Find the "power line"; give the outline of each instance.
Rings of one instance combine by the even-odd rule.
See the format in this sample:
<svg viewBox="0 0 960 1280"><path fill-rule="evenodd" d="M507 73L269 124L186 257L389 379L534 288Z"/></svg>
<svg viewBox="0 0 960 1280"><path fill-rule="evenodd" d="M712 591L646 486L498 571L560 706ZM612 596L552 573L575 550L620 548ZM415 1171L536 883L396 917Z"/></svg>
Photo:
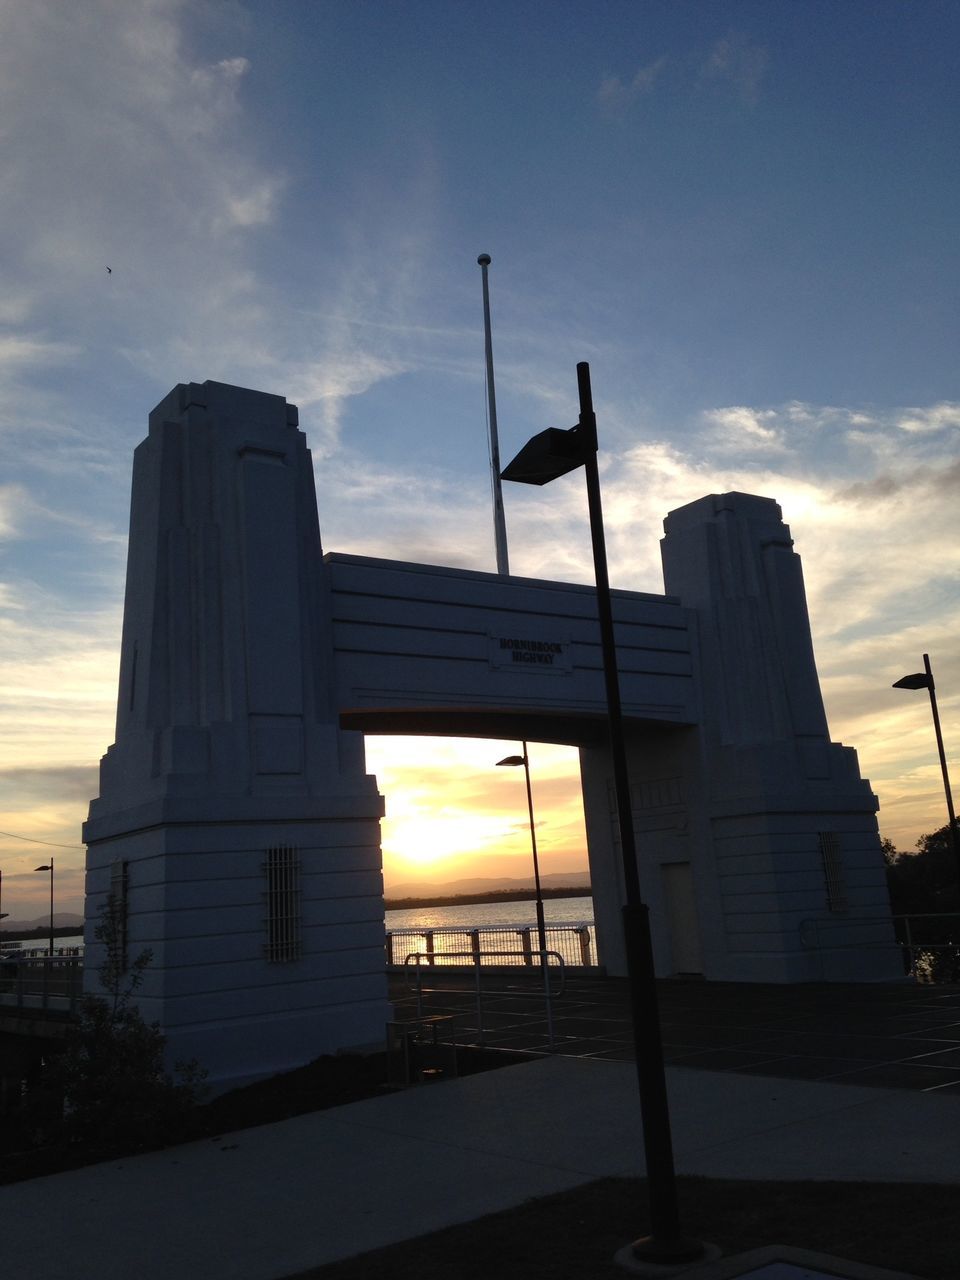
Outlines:
<svg viewBox="0 0 960 1280"><path fill-rule="evenodd" d="M85 847L81 845L58 844L58 843L45 841L23 836L16 833L12 833L4 831L0 831L0 836L4 836L18 840L53 847L71 849L81 849Z"/></svg>

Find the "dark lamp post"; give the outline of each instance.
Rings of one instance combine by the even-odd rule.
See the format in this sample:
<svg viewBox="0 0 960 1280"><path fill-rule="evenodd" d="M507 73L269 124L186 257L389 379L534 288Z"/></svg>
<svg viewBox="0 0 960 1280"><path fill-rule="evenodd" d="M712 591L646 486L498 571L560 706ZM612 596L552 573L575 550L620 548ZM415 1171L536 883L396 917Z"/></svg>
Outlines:
<svg viewBox="0 0 960 1280"><path fill-rule="evenodd" d="M960 879L960 832L958 832L937 704L934 680L929 655L923 654L924 671L908 675L895 682L892 687L911 690L928 689L947 806L950 837L959 877Z"/></svg>
<svg viewBox="0 0 960 1280"><path fill-rule="evenodd" d="M502 479L541 486L583 465L585 470L612 759L626 894L622 915L630 991L635 1055L641 1109L650 1211L651 1234L633 1243L633 1254L642 1261L672 1263L691 1261L705 1255L702 1243L684 1236L680 1227L671 1132L648 906L641 899L606 555L597 458L598 445L588 363L577 364L580 413L577 425L569 430L549 429L532 438L502 473Z"/></svg>
<svg viewBox="0 0 960 1280"><path fill-rule="evenodd" d="M54 861L51 857L49 864L45 864L39 867L35 868L36 871L49 872L50 878L50 910L49 933L49 954L52 959L54 952Z"/></svg>
<svg viewBox="0 0 960 1280"><path fill-rule="evenodd" d="M0 870L0 905L2 905L2 870ZM9 914L0 910L0 920L7 917Z"/></svg>
<svg viewBox="0 0 960 1280"><path fill-rule="evenodd" d="M517 767L523 765L525 775L535 887L537 925L541 967L546 965L546 935L544 911L539 869L530 773L527 743L523 741L523 754L509 756L497 762L498 766Z"/></svg>

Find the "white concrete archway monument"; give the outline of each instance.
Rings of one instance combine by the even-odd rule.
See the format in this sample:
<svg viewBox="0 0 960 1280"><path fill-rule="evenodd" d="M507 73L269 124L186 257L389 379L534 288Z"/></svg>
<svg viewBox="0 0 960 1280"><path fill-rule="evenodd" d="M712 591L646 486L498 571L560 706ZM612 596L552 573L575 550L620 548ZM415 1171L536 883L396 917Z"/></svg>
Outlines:
<svg viewBox="0 0 960 1280"><path fill-rule="evenodd" d="M311 458L294 408L279 396L208 382L177 386L150 415L148 436L135 452L116 740L102 759L100 789L86 822L88 984L99 960L92 931L107 894L123 895L129 951L154 950L139 1003L168 1037L171 1058L198 1056L217 1085L279 1071L342 1048L381 1043L388 1018L379 824L383 802L364 764L363 733L421 733L569 743L579 746L599 947L609 973L622 973L620 858L606 740L604 685L593 588L350 555L322 554ZM830 742L815 665L799 559L773 499L736 493L707 496L667 515L662 546L666 596L616 591L613 601L641 880L651 911L658 971L737 981L867 980L898 975L873 797L851 749Z"/></svg>

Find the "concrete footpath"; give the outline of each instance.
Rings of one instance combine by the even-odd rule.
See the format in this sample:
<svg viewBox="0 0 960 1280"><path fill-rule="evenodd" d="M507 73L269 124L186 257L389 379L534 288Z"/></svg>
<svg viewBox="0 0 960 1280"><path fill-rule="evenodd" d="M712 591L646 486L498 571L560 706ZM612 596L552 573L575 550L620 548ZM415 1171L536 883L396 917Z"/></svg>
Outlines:
<svg viewBox="0 0 960 1280"><path fill-rule="evenodd" d="M414 1089L161 1152L0 1188L0 1242L5 1273L61 1280L272 1280L601 1178L643 1173L639 1104L633 1064L571 1058L552 1058ZM927 1093L675 1068L668 1070L677 1172L727 1178L960 1182L960 1097L951 1092Z"/></svg>

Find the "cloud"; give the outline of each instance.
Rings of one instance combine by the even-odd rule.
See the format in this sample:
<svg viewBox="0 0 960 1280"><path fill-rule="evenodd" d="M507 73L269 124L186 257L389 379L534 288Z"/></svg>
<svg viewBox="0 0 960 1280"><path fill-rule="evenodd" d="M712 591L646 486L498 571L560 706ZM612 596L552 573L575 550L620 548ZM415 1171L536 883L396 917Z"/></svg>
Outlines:
<svg viewBox="0 0 960 1280"><path fill-rule="evenodd" d="M112 736L115 708L120 620L119 603L97 611L83 595L72 607L66 595L52 586L45 590L26 582L6 583L0 618L0 714L6 727L0 749L0 769L31 769L70 766L99 758Z"/></svg>
<svg viewBox="0 0 960 1280"><path fill-rule="evenodd" d="M41 798L48 801L52 798L79 800L85 803L96 793L98 782L98 766L94 764L0 768L0 793Z"/></svg>
<svg viewBox="0 0 960 1280"><path fill-rule="evenodd" d="M75 359L80 350L78 345L46 340L36 335L24 334L0 334L0 373L4 376L9 376L24 367L41 365L46 366Z"/></svg>
<svg viewBox="0 0 960 1280"><path fill-rule="evenodd" d="M325 460L314 460L323 545L326 551L377 556L470 569L493 571L493 539L488 488L481 480L465 482L440 469L379 464L367 457L359 459L348 448Z"/></svg>
<svg viewBox="0 0 960 1280"><path fill-rule="evenodd" d="M960 487L960 461L939 466L924 465L895 474L879 474L866 481L858 481L846 488L838 491L836 497L843 502L851 502L859 505L876 503L911 493L914 500L925 502L930 492L948 494L955 493Z"/></svg>
<svg viewBox="0 0 960 1280"><path fill-rule="evenodd" d="M178 350L211 350L222 333L226 350L248 344L253 326L260 335L268 331L268 308L261 303L259 284L249 266L250 236L275 221L286 176L259 156L251 131L244 131L241 98L248 60L228 56L206 66L183 44L180 27L184 6L176 0L102 0L65 8L54 0L37 0L28 6L7 3L0 11L0 118L5 135L5 179L0 197L0 247L11 264L13 290L24 300L17 313L21 330L14 336L21 360L32 355L24 327L36 313L49 317L39 358L86 358L105 347L148 370L169 369Z"/></svg>
<svg viewBox="0 0 960 1280"><path fill-rule="evenodd" d="M598 101L604 106L619 112L625 111L639 98L652 93L667 63L667 58L663 56L652 62L639 68L630 80L625 83L619 76L611 75L604 78L597 92Z"/></svg>
<svg viewBox="0 0 960 1280"><path fill-rule="evenodd" d="M904 411L898 420L898 426L907 433L924 434L960 428L960 403L952 402L942 402L925 409L909 409Z"/></svg>
<svg viewBox="0 0 960 1280"><path fill-rule="evenodd" d="M737 451L762 449L766 450L783 448L783 442L776 427L777 413L771 410L757 410L742 406L724 408L705 411L703 415L706 422L716 429L714 446ZM795 417L795 410L792 405L787 414Z"/></svg>
<svg viewBox="0 0 960 1280"><path fill-rule="evenodd" d="M233 57L235 58L224 59L216 64L216 69L222 73L227 80L237 79L248 72L250 68L250 64L249 60L243 57Z"/></svg>
<svg viewBox="0 0 960 1280"><path fill-rule="evenodd" d="M759 45L751 43L744 33L732 33L713 44L700 70L705 78L730 84L743 102L753 105L758 100L761 87L769 65L769 55L766 49Z"/></svg>
<svg viewBox="0 0 960 1280"><path fill-rule="evenodd" d="M387 801L383 825L384 874L388 884L426 877L454 878L457 874L530 876L530 833L522 771L497 768L496 761L519 751L516 741L368 737L367 763ZM529 749L538 849L542 873L587 865L577 750L551 744L532 744ZM481 866L474 858L482 854Z"/></svg>
<svg viewBox="0 0 960 1280"><path fill-rule="evenodd" d="M238 90L245 59L226 59L211 67L198 66L183 48L177 23L182 6L169 0L98 0L65 9L54 0L36 0L27 11L10 4L5 10L0 97L9 139L8 153L15 180L4 183L4 206L32 263L79 277L95 266L99 278L108 262L122 278L124 264L144 251L163 256L186 231L194 237L231 225L230 208L242 204L251 188L262 192L266 181L235 128L239 115Z"/></svg>
<svg viewBox="0 0 960 1280"><path fill-rule="evenodd" d="M31 500L21 484L7 484L0 487L0 538L9 541L19 536L22 525L22 514L25 507L32 505ZM5 604L10 607L9 587Z"/></svg>

